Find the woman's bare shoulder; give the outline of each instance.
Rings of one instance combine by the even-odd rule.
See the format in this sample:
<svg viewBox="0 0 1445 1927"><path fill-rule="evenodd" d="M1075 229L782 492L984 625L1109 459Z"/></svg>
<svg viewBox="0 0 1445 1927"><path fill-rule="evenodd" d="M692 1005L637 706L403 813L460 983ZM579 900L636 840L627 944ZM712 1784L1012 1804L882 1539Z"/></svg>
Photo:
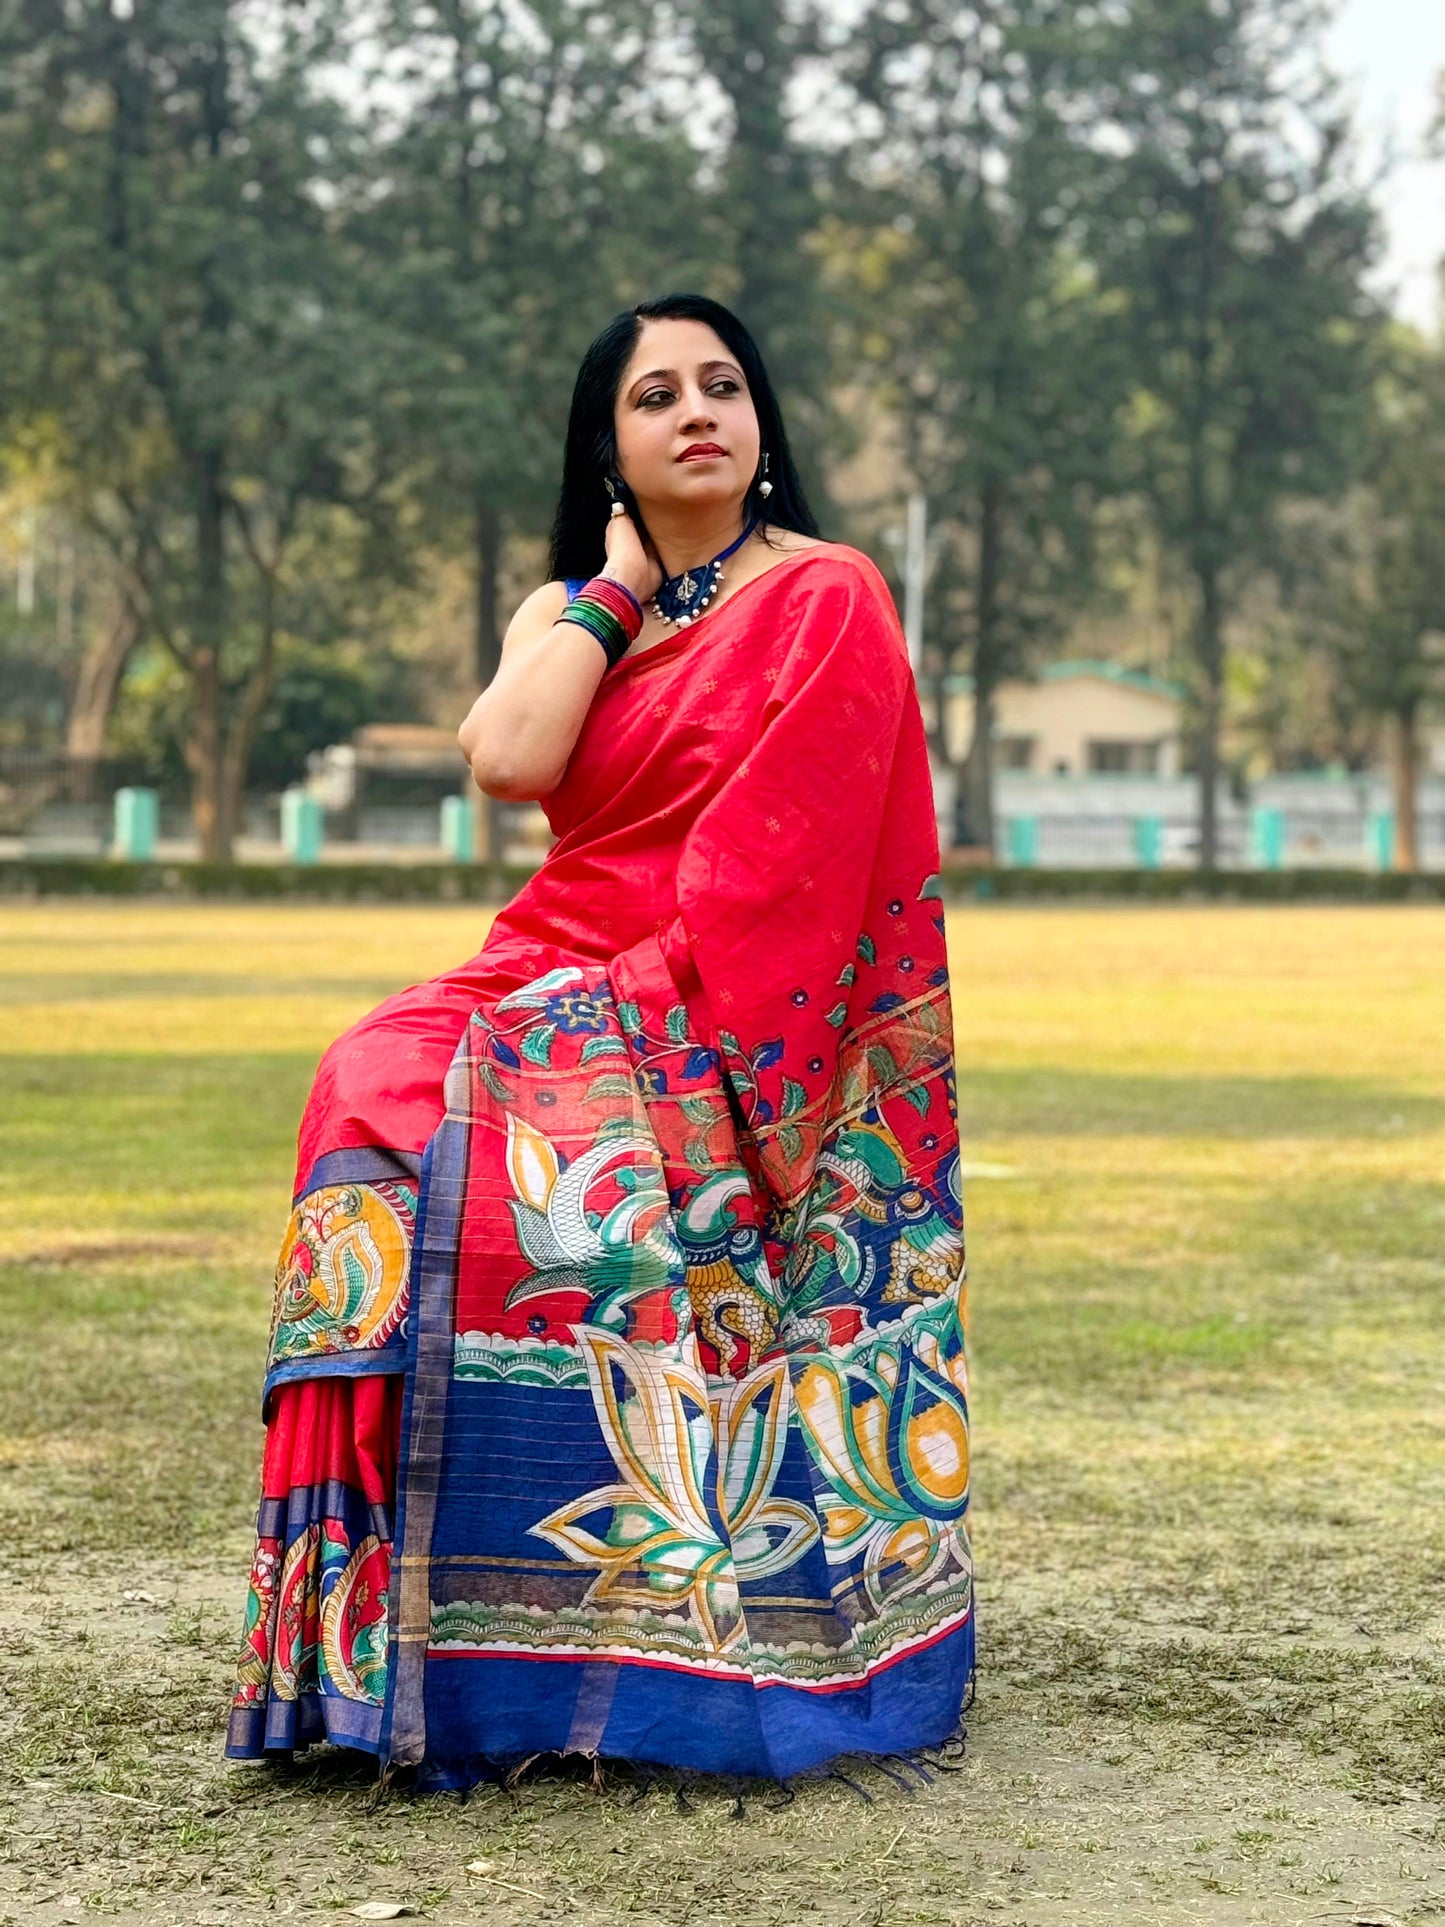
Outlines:
<svg viewBox="0 0 1445 1927"><path fill-rule="evenodd" d="M778 529L768 531L769 546L780 552L803 552L807 550L817 550L842 559L853 559L875 567L870 557L865 552L846 542L817 536L805 535L795 531Z"/></svg>
<svg viewBox="0 0 1445 1927"><path fill-rule="evenodd" d="M862 575L872 587L888 593L886 580L876 562L864 551L846 542L802 535L789 531L779 533L787 537L786 547L782 541L776 545L787 553L816 552L820 558L842 565L844 569Z"/></svg>
<svg viewBox="0 0 1445 1927"><path fill-rule="evenodd" d="M837 546L823 538L786 528L772 526L766 529L763 538L769 547L780 552L801 551L808 548Z"/></svg>
<svg viewBox="0 0 1445 1927"><path fill-rule="evenodd" d="M567 590L564 582L556 580L543 583L529 593L518 606L509 623L503 639L503 654L538 638L549 631L567 604Z"/></svg>

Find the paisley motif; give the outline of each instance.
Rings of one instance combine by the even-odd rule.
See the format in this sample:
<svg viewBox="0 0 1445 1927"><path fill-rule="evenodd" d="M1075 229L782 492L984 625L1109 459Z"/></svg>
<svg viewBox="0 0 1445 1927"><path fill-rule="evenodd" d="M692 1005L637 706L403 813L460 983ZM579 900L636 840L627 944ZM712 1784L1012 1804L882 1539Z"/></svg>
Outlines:
<svg viewBox="0 0 1445 1927"><path fill-rule="evenodd" d="M275 1644L272 1658L271 1689L278 1698L294 1701L314 1673L320 1633L320 1599L319 1595L321 1528L314 1522L288 1547L279 1580Z"/></svg>
<svg viewBox="0 0 1445 1927"><path fill-rule="evenodd" d="M371 1534L361 1541L328 1593L321 1610L320 1628L325 1674L336 1689L348 1698L380 1705L383 1696L387 1661L387 1590L389 1578L390 1547Z"/></svg>
<svg viewBox="0 0 1445 1927"><path fill-rule="evenodd" d="M245 1612L241 1655L238 1662L234 1705L245 1705L264 1700L270 1673L270 1659L274 1638L274 1617L281 1543L274 1538L260 1537L257 1542L250 1578Z"/></svg>
<svg viewBox="0 0 1445 1927"><path fill-rule="evenodd" d="M416 1197L413 1189L399 1182L377 1181L324 1186L310 1193L294 1209L277 1265L271 1353L272 1365L335 1352L377 1349L396 1333L405 1314Z"/></svg>

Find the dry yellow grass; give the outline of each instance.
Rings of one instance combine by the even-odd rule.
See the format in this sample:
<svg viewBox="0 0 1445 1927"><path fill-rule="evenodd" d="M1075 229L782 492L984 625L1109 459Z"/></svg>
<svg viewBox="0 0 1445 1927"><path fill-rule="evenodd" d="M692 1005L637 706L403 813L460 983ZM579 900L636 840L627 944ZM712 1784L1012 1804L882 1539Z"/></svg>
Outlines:
<svg viewBox="0 0 1445 1927"><path fill-rule="evenodd" d="M332 1035L383 995L475 952L488 921L476 908L49 904L6 909L0 922L0 1323L12 1392L0 1430L0 1631L10 1662L0 1713L0 1921L78 1917L66 1894L109 1919L234 1923L394 1894L439 1920L822 1924L1051 1927L1340 1920L1384 1908L1417 1923L1445 1913L1445 1400L1445 1186L1445 910L1429 908L958 908L949 918L966 1156L986 1172L967 1187L975 1357L981 1676L967 1768L909 1804L875 1777L873 1809L835 1785L736 1825L720 1795L680 1817L667 1794L543 1779L521 1799L370 1806L366 1774L312 1764L292 1775L223 1768L218 1737L239 1619L259 1435L254 1403L296 1119L315 1060ZM480 1855L504 1885L464 1872Z"/></svg>

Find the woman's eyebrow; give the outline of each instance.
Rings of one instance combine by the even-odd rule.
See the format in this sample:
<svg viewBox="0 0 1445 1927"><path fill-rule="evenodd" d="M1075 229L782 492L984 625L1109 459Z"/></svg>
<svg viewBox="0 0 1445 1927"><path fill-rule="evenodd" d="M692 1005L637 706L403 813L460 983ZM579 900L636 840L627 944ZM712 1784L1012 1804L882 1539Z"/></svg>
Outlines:
<svg viewBox="0 0 1445 1927"><path fill-rule="evenodd" d="M641 384L654 378L677 379L677 370L659 368L638 376L628 388L629 398ZM740 373L731 361L720 359L715 359L699 364L699 372L703 373L710 369L726 367Z"/></svg>

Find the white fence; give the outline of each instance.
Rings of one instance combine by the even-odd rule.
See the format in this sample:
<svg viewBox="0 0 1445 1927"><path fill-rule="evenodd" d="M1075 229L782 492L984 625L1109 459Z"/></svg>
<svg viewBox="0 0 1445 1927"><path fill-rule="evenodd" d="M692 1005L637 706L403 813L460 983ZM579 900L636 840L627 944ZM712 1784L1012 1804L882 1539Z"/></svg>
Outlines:
<svg viewBox="0 0 1445 1927"><path fill-rule="evenodd" d="M1018 867L1063 868L1187 867L1199 861L1198 784L1189 778L1109 777L1036 777L1005 772L998 777L995 804L999 861ZM1225 868L1390 868L1394 829L1391 796L1379 778L1275 777L1255 783L1245 801L1221 792L1218 808L1218 862ZM1417 833L1422 868L1445 868L1445 780L1431 777L1421 784L1417 800Z"/></svg>
<svg viewBox="0 0 1445 1927"><path fill-rule="evenodd" d="M1010 866L1066 869L1185 868L1198 862L1197 785L1189 778L1111 777L1038 777L1006 772L997 779L997 860ZM1218 862L1229 868L1389 868L1393 828L1388 790L1378 779L1270 778L1254 785L1247 802L1220 795ZM296 791L288 811L280 797L249 801L236 854L243 860L465 861L471 847L470 804L387 804L328 814L313 796L298 807ZM120 794L91 801L51 801L36 812L19 835L0 837L0 855L151 855L182 861L196 853L189 813L183 803L165 801L137 814L120 806ZM539 862L551 842L545 817L535 804L500 809L503 856L513 862ZM1445 779L1431 776L1420 787L1418 817L1419 856L1424 869L1445 869ZM955 842L953 815L940 784L939 829L944 848Z"/></svg>

